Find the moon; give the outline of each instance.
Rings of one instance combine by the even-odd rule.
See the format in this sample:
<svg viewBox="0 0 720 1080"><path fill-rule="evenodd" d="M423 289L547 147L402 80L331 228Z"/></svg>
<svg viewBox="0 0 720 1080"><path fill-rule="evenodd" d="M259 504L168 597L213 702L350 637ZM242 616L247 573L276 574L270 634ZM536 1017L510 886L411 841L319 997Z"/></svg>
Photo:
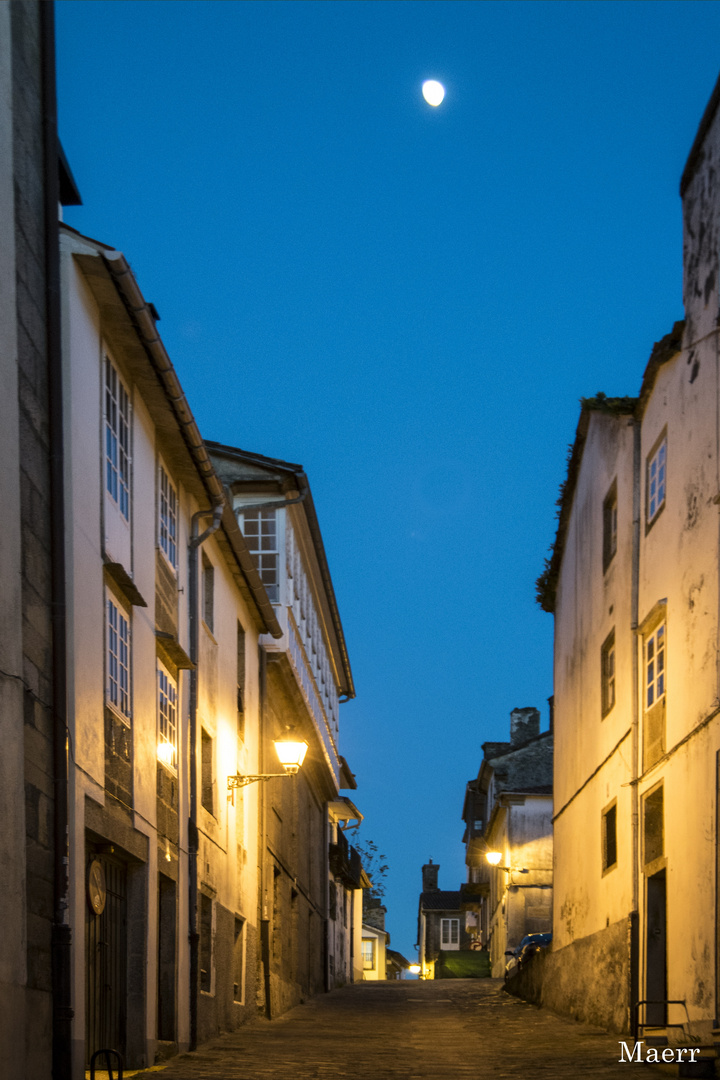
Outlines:
<svg viewBox="0 0 720 1080"><path fill-rule="evenodd" d="M428 104L434 107L439 106L443 101L445 94L445 88L441 83L435 80L425 80L422 85L422 93L425 100Z"/></svg>

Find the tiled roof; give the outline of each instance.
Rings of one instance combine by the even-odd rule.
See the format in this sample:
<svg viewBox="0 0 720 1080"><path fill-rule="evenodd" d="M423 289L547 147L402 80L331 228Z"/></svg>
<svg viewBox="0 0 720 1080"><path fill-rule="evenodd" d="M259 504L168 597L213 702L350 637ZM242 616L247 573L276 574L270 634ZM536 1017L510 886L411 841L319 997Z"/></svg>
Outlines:
<svg viewBox="0 0 720 1080"><path fill-rule="evenodd" d="M460 891L439 891L427 891L422 893L420 899L421 907L427 910L459 910L460 906Z"/></svg>

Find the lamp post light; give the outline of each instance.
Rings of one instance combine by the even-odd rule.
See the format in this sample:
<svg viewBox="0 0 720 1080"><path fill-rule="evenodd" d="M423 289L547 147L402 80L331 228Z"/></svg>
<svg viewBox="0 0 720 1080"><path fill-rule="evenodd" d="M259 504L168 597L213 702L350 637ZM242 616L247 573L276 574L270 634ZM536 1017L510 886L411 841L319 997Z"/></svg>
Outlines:
<svg viewBox="0 0 720 1080"><path fill-rule="evenodd" d="M248 785L258 781L265 781L275 777L283 777L297 774L304 760L309 745L305 740L289 739L274 740L274 745L278 758L283 766L284 772L278 773L256 774L237 774L228 776L228 799L234 801L234 790Z"/></svg>
<svg viewBox="0 0 720 1080"><path fill-rule="evenodd" d="M500 865L503 853L496 851L488 851L486 854L486 859L492 866L509 873L513 872L527 874L529 869Z"/></svg>

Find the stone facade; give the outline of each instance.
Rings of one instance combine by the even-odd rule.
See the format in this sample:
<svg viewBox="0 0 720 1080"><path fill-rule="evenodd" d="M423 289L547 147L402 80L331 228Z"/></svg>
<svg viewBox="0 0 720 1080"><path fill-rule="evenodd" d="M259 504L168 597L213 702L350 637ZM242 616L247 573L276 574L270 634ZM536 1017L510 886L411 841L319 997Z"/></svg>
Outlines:
<svg viewBox="0 0 720 1080"><path fill-rule="evenodd" d="M483 758L477 778L467 784L462 816L466 826L464 840L466 847L467 882L462 891L463 907L472 919L472 934L475 946L489 950L493 976L502 977L507 960L506 952L516 947L526 934L550 932L552 928L553 866L552 792L554 731L540 732L540 713L534 706L512 710L510 721L510 742L484 742ZM485 856L489 850L501 854L501 866L491 866Z"/></svg>
<svg viewBox="0 0 720 1080"><path fill-rule="evenodd" d="M53 741L53 647L51 622L53 529L50 460L51 449L47 293L46 180L43 113L48 106L43 94L52 89L43 78L48 63L52 69L52 12L43 12L41 3L0 2L0 381L0 428L3 456L0 492L3 510L0 532L0 731L3 749L0 759L0 814L2 818L0 913L0 1040L4 1067L13 1077L50 1075L53 1052L52 965L51 952L55 914L55 807ZM64 1075L62 1053L56 1058L57 1076Z"/></svg>
<svg viewBox="0 0 720 1080"><path fill-rule="evenodd" d="M566 1009L626 1031L639 1001L686 1000L688 1013L673 1005L640 1005L640 1022L684 1022L693 1036L709 1038L720 1000L717 804L720 781L718 574L718 352L719 312L717 239L720 205L716 164L720 153L720 83L712 95L682 177L685 318L653 347L637 397L584 399L561 499L558 532L550 561L538 584L539 600L555 616L555 896L553 955L543 961L554 986L568 986ZM594 1008L598 983L612 990Z"/></svg>
<svg viewBox="0 0 720 1080"><path fill-rule="evenodd" d="M255 558L283 634L278 638L261 637L264 676L261 681L261 757L263 772L277 769L273 741L289 731L309 745L303 769L292 781L272 780L261 791L260 873L261 877L261 1002L268 1016L275 1016L312 995L356 978L355 953L359 944L355 895L361 888L361 866L338 834L339 825L358 814L343 804L339 791L356 786L339 752L339 703L355 695L343 632L309 484L301 466L209 442L213 465L232 497L234 510Z"/></svg>

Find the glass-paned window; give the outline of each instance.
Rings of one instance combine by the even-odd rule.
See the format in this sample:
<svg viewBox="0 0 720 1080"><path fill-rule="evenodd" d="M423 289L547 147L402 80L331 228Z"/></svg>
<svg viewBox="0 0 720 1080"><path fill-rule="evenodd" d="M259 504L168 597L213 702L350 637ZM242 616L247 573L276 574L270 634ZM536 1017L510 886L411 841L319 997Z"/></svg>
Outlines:
<svg viewBox="0 0 720 1080"><path fill-rule="evenodd" d="M666 492L666 469L667 441L664 437L648 461L647 470L647 484L648 488L647 503L647 520L650 525L664 504Z"/></svg>
<svg viewBox="0 0 720 1080"><path fill-rule="evenodd" d="M164 666L158 662L158 758L166 765L171 768L176 768L177 762L178 732L177 725L177 684Z"/></svg>
<svg viewBox="0 0 720 1080"><path fill-rule="evenodd" d="M159 542L161 548L174 570L177 566L177 522L178 510L177 493L164 468L160 465L159 472Z"/></svg>
<svg viewBox="0 0 720 1080"><path fill-rule="evenodd" d="M608 714L615 704L615 634L614 629L604 643L601 652L602 684L602 713L603 717Z"/></svg>
<svg viewBox="0 0 720 1080"><path fill-rule="evenodd" d="M243 521L242 530L260 576L269 598L273 602L279 602L279 562L277 516L275 510L257 510L247 507L242 510Z"/></svg>
<svg viewBox="0 0 720 1080"><path fill-rule="evenodd" d="M646 676L646 709L650 708L664 696L666 688L666 625L662 622L646 640L646 662L645 666Z"/></svg>
<svg viewBox="0 0 720 1080"><path fill-rule="evenodd" d="M363 970L373 970L375 966L375 942L371 939L363 939L361 945L362 950Z"/></svg>
<svg viewBox="0 0 720 1080"><path fill-rule="evenodd" d="M603 503L603 570L606 571L617 551L618 504L617 489L617 482L614 481Z"/></svg>
<svg viewBox="0 0 720 1080"><path fill-rule="evenodd" d="M131 714L130 695L130 625L128 615L112 596L107 596L107 658L107 702L123 716L129 718Z"/></svg>
<svg viewBox="0 0 720 1080"><path fill-rule="evenodd" d="M129 521L130 449L130 406L129 395L112 362L106 356L105 361L105 434L106 490L116 504L125 519Z"/></svg>
<svg viewBox="0 0 720 1080"><path fill-rule="evenodd" d="M456 945L459 941L459 919L441 919L441 943L443 946L448 945Z"/></svg>

